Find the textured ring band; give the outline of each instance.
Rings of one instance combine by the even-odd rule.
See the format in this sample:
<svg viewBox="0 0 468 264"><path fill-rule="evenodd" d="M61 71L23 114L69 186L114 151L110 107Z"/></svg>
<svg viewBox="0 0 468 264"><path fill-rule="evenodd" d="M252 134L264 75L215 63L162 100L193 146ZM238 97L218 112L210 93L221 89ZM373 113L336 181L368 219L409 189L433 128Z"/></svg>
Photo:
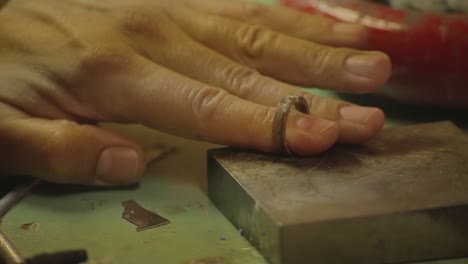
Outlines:
<svg viewBox="0 0 468 264"><path fill-rule="evenodd" d="M291 108L294 106L297 111L308 114L309 112L309 106L305 98L301 96L287 96L280 101L277 107L273 123L273 129L272 133L273 141L273 145L276 152L292 154L289 148L286 138L286 129L287 121Z"/></svg>

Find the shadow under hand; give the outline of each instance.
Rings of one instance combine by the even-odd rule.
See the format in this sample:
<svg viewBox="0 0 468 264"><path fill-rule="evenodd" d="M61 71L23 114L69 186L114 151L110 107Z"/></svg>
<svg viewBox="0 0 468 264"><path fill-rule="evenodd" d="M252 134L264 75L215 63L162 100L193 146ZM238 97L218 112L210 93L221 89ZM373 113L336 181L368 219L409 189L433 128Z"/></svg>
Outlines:
<svg viewBox="0 0 468 264"><path fill-rule="evenodd" d="M382 109L386 114L389 125L408 124L439 121L449 120L458 126L463 129L468 129L468 120L466 111L458 109L451 109L434 107L420 106L397 102L397 101L381 96L373 95L366 95L346 94L338 93L337 96L342 99L347 101L365 106L376 106Z"/></svg>

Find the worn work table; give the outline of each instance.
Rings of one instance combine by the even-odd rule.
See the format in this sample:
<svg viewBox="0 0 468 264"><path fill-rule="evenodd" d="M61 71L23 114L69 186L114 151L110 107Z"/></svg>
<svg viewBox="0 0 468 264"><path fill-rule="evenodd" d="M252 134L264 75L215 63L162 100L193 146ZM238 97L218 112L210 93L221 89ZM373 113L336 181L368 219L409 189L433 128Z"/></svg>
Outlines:
<svg viewBox="0 0 468 264"><path fill-rule="evenodd" d="M231 264L244 263L261 264L266 263L260 255L239 233L210 202L206 195L206 150L215 146L190 141L166 135L137 126L106 125L129 135L145 145L161 143L177 147L178 151L150 166L144 179L139 186L127 189L94 189L55 185L44 185L24 200L6 216L1 224L4 231L26 256L63 249L86 248L90 255L91 263L109 263L116 264L139 263L187 264L206 263ZM462 115L455 112L430 111L386 102L369 101L361 96L347 99L382 106L389 117L387 126L448 119L465 128L467 124ZM121 202L132 198L148 209L154 211L171 220L172 224L136 233L135 227L122 218L123 209ZM24 224L32 222L38 223L37 229L28 231L20 228ZM447 264L467 263L468 259L436 262ZM263 0L268 3L273 1Z"/></svg>

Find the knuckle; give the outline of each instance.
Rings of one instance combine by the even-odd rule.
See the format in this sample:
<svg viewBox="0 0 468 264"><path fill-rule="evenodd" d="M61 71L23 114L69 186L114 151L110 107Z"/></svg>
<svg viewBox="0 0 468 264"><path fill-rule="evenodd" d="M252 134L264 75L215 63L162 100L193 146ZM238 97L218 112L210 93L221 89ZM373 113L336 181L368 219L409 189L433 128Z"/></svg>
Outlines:
<svg viewBox="0 0 468 264"><path fill-rule="evenodd" d="M273 122L276 111L274 108L270 108L264 107L266 108L260 108L256 109L253 115L252 122L250 122L251 126L246 129L250 140L249 145L254 146L263 151L272 151L272 140ZM258 129L259 127L264 128L270 128L268 133L262 133L260 140L258 131L263 129Z"/></svg>
<svg viewBox="0 0 468 264"><path fill-rule="evenodd" d="M87 49L80 57L80 66L81 70L88 74L94 74L111 73L122 72L128 68L132 60L132 56L130 52L125 48L113 47L101 47L97 46L92 48Z"/></svg>
<svg viewBox="0 0 468 264"><path fill-rule="evenodd" d="M313 69L308 69L307 68L308 72L312 72L317 76L330 76L330 71L326 69L328 65L333 65L331 64L330 64L332 60L332 53L329 49L321 47L311 47L307 49L306 48L305 54L304 54L307 59L312 62L310 65Z"/></svg>
<svg viewBox="0 0 468 264"><path fill-rule="evenodd" d="M226 68L224 73L226 85L227 89L231 92L242 98L248 98L252 93L252 89L257 86L262 77L260 73L250 68L235 66Z"/></svg>
<svg viewBox="0 0 468 264"><path fill-rule="evenodd" d="M145 11L139 8L130 7L124 10L119 17L118 21L120 26L126 31L141 33L146 33L150 31L153 23L153 19L147 15Z"/></svg>
<svg viewBox="0 0 468 264"><path fill-rule="evenodd" d="M164 40L165 32L164 28L168 21L167 16L164 12L156 8L150 10L139 7L132 7L127 8L118 15L117 22L120 31L127 35L134 36L136 35L141 36L154 38L158 38L158 40Z"/></svg>
<svg viewBox="0 0 468 264"><path fill-rule="evenodd" d="M262 57L265 47L275 39L276 33L260 25L244 24L237 29L236 34L236 38L242 55L248 59L253 59L257 58Z"/></svg>
<svg viewBox="0 0 468 264"><path fill-rule="evenodd" d="M274 108L264 108L260 109L257 109L254 115L254 120L257 121L258 121L258 123L265 127L271 127L273 123L274 117L276 113L276 109Z"/></svg>
<svg viewBox="0 0 468 264"><path fill-rule="evenodd" d="M189 95L189 99L192 105L192 111L195 117L196 123L196 128L199 134L199 137L203 138L208 128L207 124L211 123L211 122L216 120L219 115L217 111L222 108L225 112L227 108L227 99L229 94L221 90L209 87L205 87L197 90L192 90L191 94Z"/></svg>

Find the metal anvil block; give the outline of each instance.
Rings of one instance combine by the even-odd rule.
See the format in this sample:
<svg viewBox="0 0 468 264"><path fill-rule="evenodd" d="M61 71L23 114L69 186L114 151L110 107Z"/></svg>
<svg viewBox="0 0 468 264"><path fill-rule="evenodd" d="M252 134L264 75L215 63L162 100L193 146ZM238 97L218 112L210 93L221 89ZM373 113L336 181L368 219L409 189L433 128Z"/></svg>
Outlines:
<svg viewBox="0 0 468 264"><path fill-rule="evenodd" d="M208 167L209 197L224 214L265 257L271 264L396 263L464 256L468 255L468 136L449 121L411 126L385 129L377 138L363 145L338 145L324 154L311 157L280 156L233 149L217 149L209 152Z"/></svg>

